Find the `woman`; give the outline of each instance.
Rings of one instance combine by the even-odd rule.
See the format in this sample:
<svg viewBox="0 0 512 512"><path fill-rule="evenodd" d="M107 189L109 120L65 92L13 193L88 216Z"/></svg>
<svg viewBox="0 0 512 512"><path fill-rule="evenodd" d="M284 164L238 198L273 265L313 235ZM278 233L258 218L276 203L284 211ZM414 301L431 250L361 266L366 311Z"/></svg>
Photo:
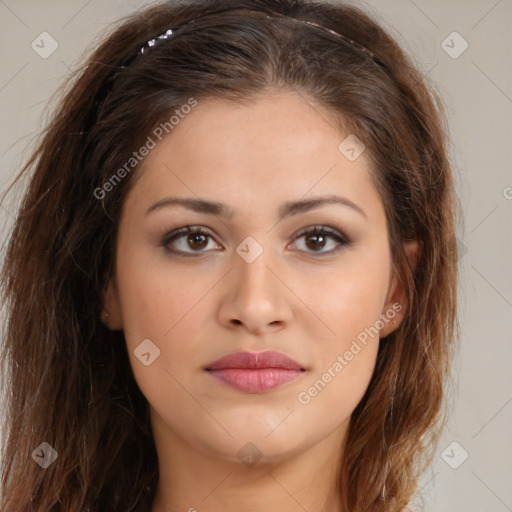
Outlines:
<svg viewBox="0 0 512 512"><path fill-rule="evenodd" d="M196 1L160 4L138 12L107 35L70 84L26 170L33 170L9 243L1 276L8 316L3 365L9 387L0 509L23 511L305 510L312 511L388 512L405 510L416 488L418 476L434 450L442 422L443 390L457 333L456 308L457 260L455 229L458 208L447 151L445 120L440 100L390 35L364 12L350 5L284 0Z"/></svg>

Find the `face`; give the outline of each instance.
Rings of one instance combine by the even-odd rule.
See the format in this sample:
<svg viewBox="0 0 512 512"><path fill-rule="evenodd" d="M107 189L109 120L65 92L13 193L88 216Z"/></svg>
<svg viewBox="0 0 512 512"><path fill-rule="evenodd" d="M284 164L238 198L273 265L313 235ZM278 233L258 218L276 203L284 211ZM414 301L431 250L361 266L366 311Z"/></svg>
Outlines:
<svg viewBox="0 0 512 512"><path fill-rule="evenodd" d="M397 327L405 311L403 292L394 279L384 206L370 175L365 151L354 160L355 153L341 143L351 133L342 133L323 109L293 92L276 92L262 96L246 107L213 98L197 105L146 157L140 176L127 197L120 222L115 277L110 281L104 301L111 329L123 329L135 378L150 405L153 430L160 440L229 461L240 460L242 450L256 451L263 462L289 457L324 441L342 442L351 414L367 389L375 365L379 339ZM299 371L272 368L211 371L212 363L227 355L242 352L277 351L298 363ZM219 205L181 204L168 198L207 201ZM310 201L329 197L338 201Z"/></svg>

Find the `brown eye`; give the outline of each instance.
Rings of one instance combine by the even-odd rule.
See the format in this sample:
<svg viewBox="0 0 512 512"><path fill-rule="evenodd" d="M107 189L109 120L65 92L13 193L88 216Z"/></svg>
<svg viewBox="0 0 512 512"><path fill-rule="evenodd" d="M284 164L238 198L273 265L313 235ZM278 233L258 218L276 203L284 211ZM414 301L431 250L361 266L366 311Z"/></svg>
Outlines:
<svg viewBox="0 0 512 512"><path fill-rule="evenodd" d="M190 255L200 255L206 251L210 240L213 240L212 235L206 230L199 228L195 228L187 226L187 227L174 231L165 237L162 241L161 245L168 251L176 254L185 256Z"/></svg>
<svg viewBox="0 0 512 512"><path fill-rule="evenodd" d="M351 242L347 238L337 231L321 226L317 226L300 234L296 240L303 239L305 240L305 252L316 253L321 256L331 254L341 249L342 247L351 245ZM326 246L329 247L329 242L331 242L332 250L323 250Z"/></svg>

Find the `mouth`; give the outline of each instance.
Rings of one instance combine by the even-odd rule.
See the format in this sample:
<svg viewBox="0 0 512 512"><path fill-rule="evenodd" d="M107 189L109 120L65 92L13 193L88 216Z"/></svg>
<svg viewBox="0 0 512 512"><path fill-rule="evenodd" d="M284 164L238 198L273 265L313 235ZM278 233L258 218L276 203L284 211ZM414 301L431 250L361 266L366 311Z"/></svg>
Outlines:
<svg viewBox="0 0 512 512"><path fill-rule="evenodd" d="M307 371L298 362L278 352L272 351L264 352L240 352L226 356L208 365L205 369L212 377L224 384L239 391L250 393L260 393L271 390L297 379Z"/></svg>

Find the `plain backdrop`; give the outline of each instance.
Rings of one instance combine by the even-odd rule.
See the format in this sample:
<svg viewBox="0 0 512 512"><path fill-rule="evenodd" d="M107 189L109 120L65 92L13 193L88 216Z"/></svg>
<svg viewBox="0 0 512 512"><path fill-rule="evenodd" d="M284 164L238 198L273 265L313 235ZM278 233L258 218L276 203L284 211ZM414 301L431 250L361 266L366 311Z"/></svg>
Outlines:
<svg viewBox="0 0 512 512"><path fill-rule="evenodd" d="M465 211L464 229L460 228L459 241L461 275L459 312L462 331L460 350L454 365L455 385L452 393L454 406L434 463L422 479L421 490L427 512L512 512L512 374L511 369L512 343L512 174L510 153L512 125L512 0L372 0L363 4L384 23L412 56L423 73L434 83L446 105L452 138L452 154L458 191ZM0 191L4 190L29 153L31 141L43 125L44 108L64 77L80 63L80 56L110 23L147 4L141 0L0 0L0 107L2 118L0 129ZM2 242L7 238L16 209L17 197L10 196L0 208L0 227Z"/></svg>

